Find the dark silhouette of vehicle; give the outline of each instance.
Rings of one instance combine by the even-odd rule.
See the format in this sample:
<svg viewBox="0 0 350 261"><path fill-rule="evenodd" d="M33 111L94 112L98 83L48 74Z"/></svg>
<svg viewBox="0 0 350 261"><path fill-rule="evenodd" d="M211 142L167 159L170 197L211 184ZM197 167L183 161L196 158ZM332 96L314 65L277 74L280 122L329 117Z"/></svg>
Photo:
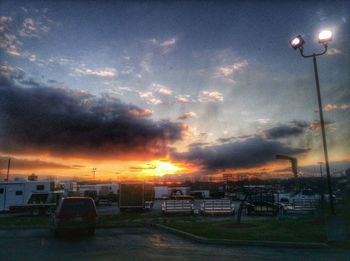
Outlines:
<svg viewBox="0 0 350 261"><path fill-rule="evenodd" d="M95 204L92 198L86 197L67 197L61 199L55 211L52 216L53 230L56 237L62 232L71 231L86 231L90 235L94 235L95 231L97 217L96 208Z"/></svg>

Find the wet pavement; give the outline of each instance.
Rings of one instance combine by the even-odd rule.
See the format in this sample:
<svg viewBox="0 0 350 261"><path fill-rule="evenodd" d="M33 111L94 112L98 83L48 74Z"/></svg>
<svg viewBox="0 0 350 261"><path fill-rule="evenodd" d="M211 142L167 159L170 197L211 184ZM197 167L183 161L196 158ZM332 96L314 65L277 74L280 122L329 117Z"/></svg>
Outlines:
<svg viewBox="0 0 350 261"><path fill-rule="evenodd" d="M202 260L238 260L242 261L259 260L306 260L311 261L315 260L319 261L324 260L349 260L350 252L345 250L321 249L305 249L239 246L221 246L201 244L170 234L158 230L147 228L119 228L117 229L98 229L95 236L89 237L82 234L78 235L68 234L59 238L54 238L49 230L43 229L7 230L0 230L0 260L113 260Z"/></svg>

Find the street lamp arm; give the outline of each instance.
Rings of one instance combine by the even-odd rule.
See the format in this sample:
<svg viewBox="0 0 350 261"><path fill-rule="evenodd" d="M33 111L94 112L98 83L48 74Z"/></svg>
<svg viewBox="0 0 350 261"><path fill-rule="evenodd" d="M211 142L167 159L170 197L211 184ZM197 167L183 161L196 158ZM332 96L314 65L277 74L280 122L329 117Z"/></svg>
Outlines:
<svg viewBox="0 0 350 261"><path fill-rule="evenodd" d="M310 55L305 55L303 51L303 47L300 47L299 50L302 57L307 58L313 57L316 56L320 56L326 53L328 49L328 46L326 45L324 45L324 50L322 52L318 53L314 53Z"/></svg>

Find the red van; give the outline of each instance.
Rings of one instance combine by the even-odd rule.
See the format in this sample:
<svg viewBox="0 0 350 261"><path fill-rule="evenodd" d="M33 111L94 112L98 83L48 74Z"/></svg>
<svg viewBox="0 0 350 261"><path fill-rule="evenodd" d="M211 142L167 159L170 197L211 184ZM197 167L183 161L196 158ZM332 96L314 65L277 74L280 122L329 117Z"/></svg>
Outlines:
<svg viewBox="0 0 350 261"><path fill-rule="evenodd" d="M86 197L66 197L61 199L53 215L53 230L56 237L60 232L67 231L87 231L89 235L94 235L95 231L97 217L96 208L95 204L92 198Z"/></svg>

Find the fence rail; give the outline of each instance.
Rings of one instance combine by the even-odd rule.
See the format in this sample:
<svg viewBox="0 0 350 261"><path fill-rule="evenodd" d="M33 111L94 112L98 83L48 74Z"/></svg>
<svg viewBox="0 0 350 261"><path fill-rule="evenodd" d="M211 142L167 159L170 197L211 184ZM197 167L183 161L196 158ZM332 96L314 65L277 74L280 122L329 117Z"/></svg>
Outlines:
<svg viewBox="0 0 350 261"><path fill-rule="evenodd" d="M222 200L205 200L202 202L201 209L202 214L206 215L207 214L212 214L210 215L219 214L234 214L234 208L233 204L231 200L224 199Z"/></svg>
<svg viewBox="0 0 350 261"><path fill-rule="evenodd" d="M193 212L193 205L192 201L188 200L167 200L163 202L162 207L162 213L165 214L173 213L192 214Z"/></svg>

